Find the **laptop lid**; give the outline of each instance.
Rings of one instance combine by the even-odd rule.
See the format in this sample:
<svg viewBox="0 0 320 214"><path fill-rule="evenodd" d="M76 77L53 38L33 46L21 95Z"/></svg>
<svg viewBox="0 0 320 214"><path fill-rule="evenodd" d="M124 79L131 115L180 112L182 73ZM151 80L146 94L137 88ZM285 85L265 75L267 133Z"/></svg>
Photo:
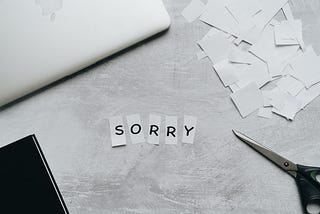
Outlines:
<svg viewBox="0 0 320 214"><path fill-rule="evenodd" d="M168 28L170 24L170 19L161 0L93 0L87 1L65 0L0 0L0 7L0 39L0 106L8 103L27 94L86 67L129 46Z"/></svg>

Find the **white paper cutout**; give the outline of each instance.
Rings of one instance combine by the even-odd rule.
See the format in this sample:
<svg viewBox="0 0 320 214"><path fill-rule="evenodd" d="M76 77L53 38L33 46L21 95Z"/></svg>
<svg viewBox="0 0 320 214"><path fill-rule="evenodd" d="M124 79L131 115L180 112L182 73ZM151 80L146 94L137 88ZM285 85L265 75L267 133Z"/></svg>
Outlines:
<svg viewBox="0 0 320 214"><path fill-rule="evenodd" d="M109 118L110 131L111 137L111 141L112 147L122 146L126 145L126 137L123 122L123 120L121 116L117 116Z"/></svg>
<svg viewBox="0 0 320 214"><path fill-rule="evenodd" d="M193 22L195 20L204 12L205 8L205 4L201 3L203 2L199 0L192 0L189 5L185 8L184 9L181 13L188 22Z"/></svg>
<svg viewBox="0 0 320 214"><path fill-rule="evenodd" d="M129 129L130 137L133 145L134 144L145 142L144 134L142 125L141 121L140 116L139 114L135 114L131 115L126 115L128 128Z"/></svg>
<svg viewBox="0 0 320 214"><path fill-rule="evenodd" d="M148 135L148 143L156 145L159 145L160 138L161 122L161 116L150 114L149 117Z"/></svg>
<svg viewBox="0 0 320 214"><path fill-rule="evenodd" d="M216 64L226 59L227 59L228 54L229 52L230 42L225 37L223 33L219 33L214 35L213 35L203 40L199 41L199 44L200 46L204 51L213 63L214 64Z"/></svg>
<svg viewBox="0 0 320 214"><path fill-rule="evenodd" d="M272 108L268 107L267 108L263 107L264 108L260 108L258 111L258 114L256 114L260 117L270 119L272 118Z"/></svg>
<svg viewBox="0 0 320 214"><path fill-rule="evenodd" d="M165 144L177 144L177 140L178 138L177 133L178 135L177 121L177 117L175 116L166 116L165 119Z"/></svg>
<svg viewBox="0 0 320 214"><path fill-rule="evenodd" d="M235 74L236 72L234 66L226 60L225 60L218 63L213 66L221 81L223 82L224 86L228 86L238 81L237 77Z"/></svg>
<svg viewBox="0 0 320 214"><path fill-rule="evenodd" d="M230 95L233 101L240 113L242 117L246 117L247 116L256 110L262 107L264 103L262 94L258 86L254 83L250 83L250 84L239 90Z"/></svg>
<svg viewBox="0 0 320 214"><path fill-rule="evenodd" d="M196 131L197 119L196 117L190 116L185 115L184 117L184 121L182 139L182 143L192 144L194 143L194 139Z"/></svg>

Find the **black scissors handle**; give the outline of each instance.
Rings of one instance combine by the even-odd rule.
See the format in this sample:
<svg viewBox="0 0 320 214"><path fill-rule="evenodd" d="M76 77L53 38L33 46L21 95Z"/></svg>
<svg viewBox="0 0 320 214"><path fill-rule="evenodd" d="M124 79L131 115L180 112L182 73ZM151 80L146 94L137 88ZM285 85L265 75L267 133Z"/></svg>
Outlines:
<svg viewBox="0 0 320 214"><path fill-rule="evenodd" d="M299 165L297 163L297 169L296 174L297 172L295 179L299 190L301 201L303 206L304 212L308 214L311 213L308 209L308 205L318 205L320 208L320 168L318 167L307 166ZM318 174L319 178L317 180L317 176ZM317 213L320 214L320 212Z"/></svg>

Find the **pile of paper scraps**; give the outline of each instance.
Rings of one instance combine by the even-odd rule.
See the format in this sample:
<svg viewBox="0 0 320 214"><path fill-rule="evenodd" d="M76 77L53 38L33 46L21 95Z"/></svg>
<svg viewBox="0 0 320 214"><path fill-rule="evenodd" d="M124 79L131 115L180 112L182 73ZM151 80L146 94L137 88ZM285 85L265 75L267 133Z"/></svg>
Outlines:
<svg viewBox="0 0 320 214"><path fill-rule="evenodd" d="M198 19L212 27L209 31L198 43L202 50L197 53L198 59L207 57L212 61L214 69L225 87L229 87L232 92L231 98L243 118L258 110L258 116L266 118L272 118L272 112L289 120L293 120L296 114L320 94L320 58L315 53L311 46L305 46L302 36L302 21L294 18L288 0L210 0L205 4L199 0L192 0L190 4L181 13L189 23ZM274 17L282 11L285 17L283 21L277 21Z"/></svg>

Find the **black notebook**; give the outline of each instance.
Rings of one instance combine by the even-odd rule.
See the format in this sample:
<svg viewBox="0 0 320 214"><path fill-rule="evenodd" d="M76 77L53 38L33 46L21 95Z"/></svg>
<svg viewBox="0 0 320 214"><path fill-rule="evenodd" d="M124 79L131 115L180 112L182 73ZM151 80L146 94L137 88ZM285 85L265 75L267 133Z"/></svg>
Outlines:
<svg viewBox="0 0 320 214"><path fill-rule="evenodd" d="M64 214L68 213L66 206L55 182L51 172L35 136L31 135L1 148L0 149L0 213L6 213L13 214L17 213L48 214Z"/></svg>

